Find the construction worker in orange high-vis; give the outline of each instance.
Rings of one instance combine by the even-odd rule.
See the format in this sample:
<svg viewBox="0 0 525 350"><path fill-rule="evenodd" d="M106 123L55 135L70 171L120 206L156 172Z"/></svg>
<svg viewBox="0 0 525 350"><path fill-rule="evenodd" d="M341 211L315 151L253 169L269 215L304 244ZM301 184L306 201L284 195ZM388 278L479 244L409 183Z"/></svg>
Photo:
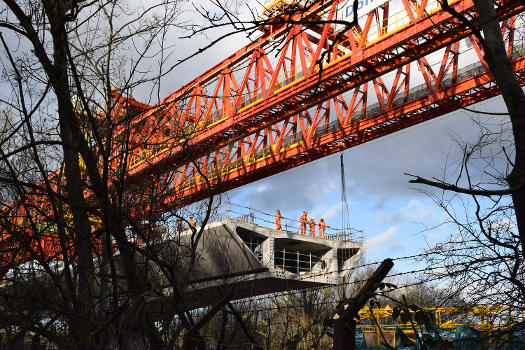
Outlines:
<svg viewBox="0 0 525 350"><path fill-rule="evenodd" d="M316 224L314 218L311 218L308 223L309 223L310 232L310 236L316 237L315 236L315 228Z"/></svg>
<svg viewBox="0 0 525 350"><path fill-rule="evenodd" d="M319 235L320 238L325 238L325 231L327 226L325 220L324 222L324 218L321 218L318 223Z"/></svg>
<svg viewBox="0 0 525 350"><path fill-rule="evenodd" d="M308 212L304 211L300 218L300 222L301 232L300 230L301 235L305 235L306 233L307 217L307 213Z"/></svg>
<svg viewBox="0 0 525 350"><path fill-rule="evenodd" d="M282 226L281 225L281 218L283 218L284 217L280 214L280 210L278 208L277 210L274 217L275 218L275 222L276 230L281 230Z"/></svg>
<svg viewBox="0 0 525 350"><path fill-rule="evenodd" d="M189 221L188 219L189 229L192 229L196 227L196 223L194 219L193 220L193 216L190 216Z"/></svg>

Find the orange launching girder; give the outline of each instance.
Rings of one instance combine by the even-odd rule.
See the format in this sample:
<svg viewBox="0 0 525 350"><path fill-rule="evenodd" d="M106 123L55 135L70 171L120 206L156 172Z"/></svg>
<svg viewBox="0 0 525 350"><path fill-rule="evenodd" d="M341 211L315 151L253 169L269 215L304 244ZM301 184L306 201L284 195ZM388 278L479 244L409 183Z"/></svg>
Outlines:
<svg viewBox="0 0 525 350"><path fill-rule="evenodd" d="M298 166L411 126L423 122L477 102L496 96L499 92L492 79L483 69L480 63L459 71L456 84L452 84L453 79L449 78L443 81L446 85L436 91L431 90L425 85L409 92L405 103L404 97L393 100L387 109L379 103L367 107L364 114L362 107L356 112L355 100L348 104L339 96L328 101L317 107L312 117L307 111L291 118L281 125L268 127L264 131L238 141L237 152L226 150L231 156L219 166L209 170L201 169L209 178L212 184L217 184L217 177L220 172L222 177L215 191L223 192ZM187 169L191 165L186 165L177 180L175 187L177 191L169 199L171 205L181 206L209 197L209 191L201 176ZM525 85L525 46L520 46L515 52L518 57L513 63L521 85ZM214 154L201 158L201 164L213 163ZM335 110L337 119L329 121L327 111L331 108ZM385 98L384 105L389 102Z"/></svg>
<svg viewBox="0 0 525 350"><path fill-rule="evenodd" d="M160 164L174 177L173 193L168 200L173 205L182 206L207 197L210 192L192 162L197 160L203 173L209 176L216 194L257 180L429 119L498 94L486 70L481 46L460 23L438 7L436 2L425 2L417 3L403 1L403 11L389 17L389 3L367 15L363 28L358 27L338 39L330 21L336 9L337 1L314 9L304 15L308 18L324 14L325 26L297 24L282 25L236 53L162 101L138 118L135 125L160 119L152 117L160 113L166 123L179 123L179 128L190 128L191 135L183 146L169 141L169 136L155 140L155 150L140 148L132 159L129 174L131 181L149 172L157 172ZM514 53L514 63L523 85L521 54L524 47L514 44L515 13L523 11L524 4L512 0L498 3L509 54ZM458 67L459 41L465 37L482 62L474 69ZM450 3L458 12L477 20L471 0L461 0ZM264 50L280 37L281 49L273 63ZM431 53L441 55L439 69L434 70L425 56ZM395 76L392 82L383 81L386 72L393 72ZM420 81L410 79L416 66ZM342 93L351 89L351 96L347 102ZM164 128L158 123L146 129ZM375 101L375 106L369 107L369 100Z"/></svg>
<svg viewBox="0 0 525 350"><path fill-rule="evenodd" d="M413 61L461 39L469 34L461 23L442 10L432 7L436 2L427 4L427 11L415 13L411 3L405 1L402 13L394 24L388 17L388 4L382 14L378 9L368 15L364 27L347 33L336 41L331 40L327 29L332 26L327 22L322 31L316 26L312 29L302 24L289 25L263 36L162 101L159 105L138 118L135 125L142 127L141 123L151 122L153 116L160 113L165 115L165 121L177 121L181 127L189 123L196 127L192 136L184 146L159 140L162 145L156 155L149 154L148 162L132 161L135 165L129 169L129 178L138 177L156 168L156 164L180 165L210 153L306 110L351 89L361 86L371 80L377 79L386 73L407 65ZM499 11L503 18L523 10L524 5L518 1L510 0L501 3ZM471 0L460 0L451 3L455 10L476 20L476 14ZM283 39L282 47L276 62L271 63L265 49L270 46L272 40ZM336 10L337 2L332 2L327 21ZM326 46L332 48L330 56L323 56ZM144 158L146 150L138 151L137 158ZM423 74L428 84L429 74ZM324 62L321 69L319 63L322 57Z"/></svg>
<svg viewBox="0 0 525 350"><path fill-rule="evenodd" d="M302 13L292 15L288 24L272 21L261 37L181 88L155 106L148 106L114 92L116 119L124 115L137 115L130 122L121 125L116 134L129 132L131 144L127 173L127 183L139 185L150 174L167 182L171 192L163 199L171 208L183 206L208 197L210 190L201 174L206 175L213 193L220 193L266 177L430 119L499 94L483 59L483 49L462 23L441 9L435 0L403 0L401 12L391 15L389 2L373 11L360 21L361 25L344 32L332 23L339 1L318 3ZM524 43L514 41L515 14L524 11L525 6L521 0L497 0L498 10L508 51L521 84L525 85ZM477 17L472 0L449 1L453 8L476 23ZM472 49L481 62L465 67L460 65L462 38ZM280 49L274 60L268 51L277 44ZM60 183L58 170L52 179L57 187ZM118 156L110 168L119 169ZM116 144L114 153L119 154L123 146ZM307 24L307 19L315 19L315 24Z"/></svg>

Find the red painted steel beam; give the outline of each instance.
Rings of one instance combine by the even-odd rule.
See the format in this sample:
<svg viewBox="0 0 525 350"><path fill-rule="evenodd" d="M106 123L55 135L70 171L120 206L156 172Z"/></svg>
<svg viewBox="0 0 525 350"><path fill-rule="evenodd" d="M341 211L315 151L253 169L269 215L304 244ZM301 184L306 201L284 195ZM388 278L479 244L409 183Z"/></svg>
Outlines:
<svg viewBox="0 0 525 350"><path fill-rule="evenodd" d="M501 93L488 73L483 72L463 80L440 91L440 99L434 100L430 92L417 99L392 108L385 112L354 122L343 128L338 128L319 137L308 147L304 144L299 144L280 153L278 157L258 160L247 166L231 172L217 184L215 183L212 192L218 194L264 178L321 158L337 152L401 130L495 96ZM170 206L180 207L208 197L211 191L204 186L193 186L168 198ZM521 85L525 87L525 57L521 57L512 62Z"/></svg>
<svg viewBox="0 0 525 350"><path fill-rule="evenodd" d="M149 161L129 169L129 180L137 179L149 172L156 172L157 166L166 167L175 167L221 148L246 136L298 113L384 74L469 35L469 31L458 21L445 12L440 10L417 19L398 30L393 32L326 67L318 74L312 74L277 92L274 87L268 85L265 98L227 116L221 121L212 126L196 132L184 146L172 145L168 151L159 154ZM501 17L505 18L524 9L523 2L508 0L498 10ZM475 23L476 14L471 0L459 0L451 5L460 13L471 16ZM236 105L240 102L237 95L230 98ZM302 36L298 35L293 40L297 40ZM301 64L305 61L301 57Z"/></svg>

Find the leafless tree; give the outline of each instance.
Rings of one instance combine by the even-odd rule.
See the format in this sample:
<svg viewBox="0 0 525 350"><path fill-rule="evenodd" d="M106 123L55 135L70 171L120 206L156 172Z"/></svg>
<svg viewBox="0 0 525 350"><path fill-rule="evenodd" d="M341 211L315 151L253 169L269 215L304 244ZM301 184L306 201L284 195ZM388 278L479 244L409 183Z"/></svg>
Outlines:
<svg viewBox="0 0 525 350"><path fill-rule="evenodd" d="M417 177L410 182L424 184L440 189L440 193L429 194L446 214L455 232L451 234L447 243L430 247L427 261L429 268L428 277L448 278L451 293L467 296L470 303L480 305L501 305L502 309L491 316L490 322L500 323L502 327L491 335L491 341L495 343L502 342L523 325L523 320L516 322L516 314L523 311L522 301L525 297L524 263L525 251L525 216L523 183L525 178L524 151L524 135L525 95L511 66L496 13L496 3L489 0L473 1L479 13L479 20L475 22L458 14L444 0L443 8L466 24L482 45L485 60L501 92L509 116L495 128L489 123L479 123L480 135L474 142L456 141L463 155L457 167L448 166L444 169L455 177L455 182L447 182L445 176L438 180L428 180ZM444 266L441 270L431 269L436 266Z"/></svg>
<svg viewBox="0 0 525 350"><path fill-rule="evenodd" d="M446 214L447 218L443 224L443 228L450 228L452 232L446 241L429 247L423 261L429 267L425 278L432 279L437 278L448 286L449 295L462 295L471 306L484 305L500 305L503 309L492 316L502 325L507 325L507 332L511 332L523 322L516 322L516 314L524 310L522 301L525 296L524 268L522 247L516 225L513 202L509 196L495 195L488 197L473 193L466 195L444 190L439 193L427 193ZM464 177L469 187L477 189L496 185L505 186L507 170L502 164L508 163L504 150L512 145L512 132L503 128L494 130L482 125L482 131L478 140L472 143L458 142L458 146L464 150L464 157L458 165L459 169L458 182Z"/></svg>
<svg viewBox="0 0 525 350"><path fill-rule="evenodd" d="M482 186L470 182L468 173L461 171L458 176L466 178L466 186L446 182L445 179L435 180L428 180L417 176L409 182L424 184L444 190L475 196L493 197L502 196L511 196L515 219L517 225L515 231L518 233L522 262L525 256L525 201L524 197L525 167L524 159L525 149L525 127L523 117L525 113L525 94L512 67L508 54L505 48L503 35L499 23L499 19L496 11L497 3L491 0L479 0L473 1L480 17L475 21L469 19L458 13L445 0L440 2L444 10L449 12L464 23L481 44L484 52L484 59L501 92L507 111L511 128L512 142L509 148L503 149L508 163L499 168L499 173L505 172L503 178L506 183L500 181ZM465 157L470 160L470 155L466 152Z"/></svg>
<svg viewBox="0 0 525 350"><path fill-rule="evenodd" d="M1 211L0 228L2 237L0 303L2 314L0 326L11 339L21 339L30 333L36 341L62 349L83 348L117 349L162 348L172 346L184 331L195 324L183 294L196 256L196 247L213 209L213 197L192 209L199 225L189 226L191 244L179 241L166 227L175 227L175 220L188 220L188 213L180 210L173 196L173 174L162 164L138 180L130 178L127 172L131 162L149 162L139 153L189 138L194 132L191 125L178 125L173 116L132 99L131 93L141 88L153 89L167 72L162 68L170 54L164 39L166 31L177 27L182 4L177 1L160 1L143 7L120 1L98 2L46 0L17 2L3 1L1 27L3 89L8 92L2 97L0 151ZM135 117L144 112L152 113L147 123L137 123ZM149 69L145 58L158 61L159 71ZM172 125L166 131L166 118Z"/></svg>
<svg viewBox="0 0 525 350"><path fill-rule="evenodd" d="M503 309L494 315L491 321L502 324L501 332L492 333L492 341L501 341L501 334L512 333L524 323L516 321L516 312L522 312L525 295L524 265L525 249L525 221L524 186L525 177L524 148L525 130L524 126L525 104L525 95L511 64L506 49L496 10L498 3L491 0L474 0L480 18L473 20L459 14L445 0L441 2L443 8L465 24L481 44L484 54L484 59L501 92L506 108L507 117L498 116L497 127L479 122L480 136L473 142L457 141L463 156L457 167L445 166L445 174L454 177L456 181L448 181L446 176L429 180L417 176L409 182L427 185L439 189L440 193L428 193L446 214L453 230L447 242L429 248L426 262L429 267L428 278L449 278L450 294L462 294L471 304L486 305L502 305Z"/></svg>

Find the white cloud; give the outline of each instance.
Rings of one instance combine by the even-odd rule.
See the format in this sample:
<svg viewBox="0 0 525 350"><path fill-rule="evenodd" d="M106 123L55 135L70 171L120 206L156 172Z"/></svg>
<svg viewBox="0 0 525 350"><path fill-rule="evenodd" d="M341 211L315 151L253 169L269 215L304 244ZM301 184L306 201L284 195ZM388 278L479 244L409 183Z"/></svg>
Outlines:
<svg viewBox="0 0 525 350"><path fill-rule="evenodd" d="M266 191L267 189L267 188L266 184L262 183L263 184L259 184L256 189L256 193L261 193Z"/></svg>
<svg viewBox="0 0 525 350"><path fill-rule="evenodd" d="M330 176L330 162L324 161L316 162L301 168L290 169L289 171L266 178L252 185L246 186L239 190L234 201L243 202L247 200L256 201L258 209L269 212L274 212L276 207L289 212L296 210L300 212L304 210L311 212L314 208L319 207L324 204L329 205L326 201L337 187L337 180ZM324 214L321 210L316 210L320 214Z"/></svg>
<svg viewBox="0 0 525 350"><path fill-rule="evenodd" d="M417 221L421 220L430 214L431 211L427 208L427 206L423 204L417 199L411 199L405 207L401 208L399 213L401 216L410 220Z"/></svg>
<svg viewBox="0 0 525 350"><path fill-rule="evenodd" d="M339 201L334 204L330 206L321 206L317 208L311 213L315 218L319 218L323 217L325 219L336 217L341 214L341 206L342 206L340 201Z"/></svg>
<svg viewBox="0 0 525 350"><path fill-rule="evenodd" d="M427 218L432 212L431 208L428 203L423 202L416 198L412 198L406 205L400 208L396 211L390 209L377 211L375 215L375 220L381 222L388 222L398 224L409 221L412 222L419 222L424 221L423 219Z"/></svg>
<svg viewBox="0 0 525 350"><path fill-rule="evenodd" d="M392 226L387 229L387 230L380 234L376 236L366 240L367 250L370 253L378 250L383 246L396 234L398 230L398 226Z"/></svg>
<svg viewBox="0 0 525 350"><path fill-rule="evenodd" d="M392 220L393 215L386 211L382 210L375 214L375 220L378 221L384 222Z"/></svg>
<svg viewBox="0 0 525 350"><path fill-rule="evenodd" d="M323 217L326 219L327 218L331 218L336 216L340 213L342 205L341 202L338 202L325 210L322 216Z"/></svg>

